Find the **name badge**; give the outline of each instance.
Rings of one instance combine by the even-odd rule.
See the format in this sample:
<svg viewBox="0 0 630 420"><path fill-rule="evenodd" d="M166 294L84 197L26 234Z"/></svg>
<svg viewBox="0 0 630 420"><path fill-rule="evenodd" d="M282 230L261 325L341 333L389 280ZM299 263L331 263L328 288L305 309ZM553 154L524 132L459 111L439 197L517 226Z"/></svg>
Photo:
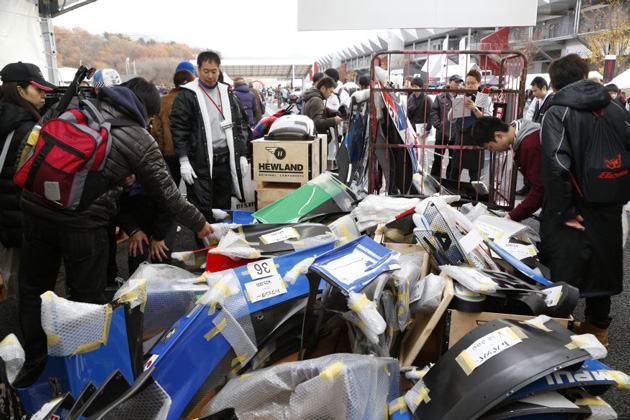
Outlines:
<svg viewBox="0 0 630 420"><path fill-rule="evenodd" d="M233 127L233 125L232 121L224 120L226 121L222 121L220 127L221 125L221 129L225 131Z"/></svg>

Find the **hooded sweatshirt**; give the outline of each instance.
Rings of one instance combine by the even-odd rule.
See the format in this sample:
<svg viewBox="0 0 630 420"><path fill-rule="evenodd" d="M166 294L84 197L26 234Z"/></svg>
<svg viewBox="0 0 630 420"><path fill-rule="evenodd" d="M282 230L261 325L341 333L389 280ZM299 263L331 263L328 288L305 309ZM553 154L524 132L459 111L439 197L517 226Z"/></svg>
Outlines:
<svg viewBox="0 0 630 420"><path fill-rule="evenodd" d="M515 126L515 139L513 144L514 156L514 160L518 168L531 187L529 192L523 201L513 210L509 214L510 218L518 222L523 220L529 217L541 207L545 194L541 174L541 155L540 132L540 124L524 119L513 121L512 126Z"/></svg>
<svg viewBox="0 0 630 420"><path fill-rule="evenodd" d="M336 122L334 117L326 117L326 106L324 102L324 97L321 91L315 89L304 94L304 103L303 114L306 115L313 120L317 132L321 134L326 133L328 129L335 126Z"/></svg>

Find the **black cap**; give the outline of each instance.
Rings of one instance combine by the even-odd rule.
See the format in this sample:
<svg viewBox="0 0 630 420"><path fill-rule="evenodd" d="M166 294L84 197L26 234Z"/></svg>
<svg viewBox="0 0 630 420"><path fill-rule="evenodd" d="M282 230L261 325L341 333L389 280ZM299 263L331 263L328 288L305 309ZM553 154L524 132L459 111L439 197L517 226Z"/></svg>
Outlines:
<svg viewBox="0 0 630 420"><path fill-rule="evenodd" d="M457 74L450 76L449 81L463 82L465 80L459 75L455 75Z"/></svg>
<svg viewBox="0 0 630 420"><path fill-rule="evenodd" d="M12 82L28 82L37 87L46 91L50 91L58 88L45 80L38 66L28 63L17 62L8 64L0 71L0 78L3 83Z"/></svg>
<svg viewBox="0 0 630 420"><path fill-rule="evenodd" d="M616 92L619 93L620 91L619 87L615 84L609 83L611 84L609 84L605 86L608 91Z"/></svg>

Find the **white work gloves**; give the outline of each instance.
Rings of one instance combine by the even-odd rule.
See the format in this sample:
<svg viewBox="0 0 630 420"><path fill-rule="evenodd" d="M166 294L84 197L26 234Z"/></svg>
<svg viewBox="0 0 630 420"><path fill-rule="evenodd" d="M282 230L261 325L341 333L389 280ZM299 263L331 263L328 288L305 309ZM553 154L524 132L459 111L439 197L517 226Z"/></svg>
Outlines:
<svg viewBox="0 0 630 420"><path fill-rule="evenodd" d="M192 185L197 176L192 167L187 156L179 157L181 175L187 185Z"/></svg>
<svg viewBox="0 0 630 420"><path fill-rule="evenodd" d="M241 176L244 177L249 178L248 173L249 175L250 170L249 163L246 157L241 155L240 160Z"/></svg>

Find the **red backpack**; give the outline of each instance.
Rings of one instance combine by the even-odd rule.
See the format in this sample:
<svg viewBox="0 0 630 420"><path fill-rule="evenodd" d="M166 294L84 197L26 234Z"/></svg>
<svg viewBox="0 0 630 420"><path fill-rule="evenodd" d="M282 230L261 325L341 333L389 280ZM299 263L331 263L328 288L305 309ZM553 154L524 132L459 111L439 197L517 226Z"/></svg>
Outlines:
<svg viewBox="0 0 630 420"><path fill-rule="evenodd" d="M88 101L81 101L79 108L66 111L58 117L48 121L41 127L37 141L30 151L24 163L16 172L14 178L15 184L32 193L43 202L55 208L63 210L82 210L110 187L103 177L103 168L111 149L112 139L110 132L112 126L130 126L139 124L125 119L117 119L105 120L94 104Z"/></svg>

